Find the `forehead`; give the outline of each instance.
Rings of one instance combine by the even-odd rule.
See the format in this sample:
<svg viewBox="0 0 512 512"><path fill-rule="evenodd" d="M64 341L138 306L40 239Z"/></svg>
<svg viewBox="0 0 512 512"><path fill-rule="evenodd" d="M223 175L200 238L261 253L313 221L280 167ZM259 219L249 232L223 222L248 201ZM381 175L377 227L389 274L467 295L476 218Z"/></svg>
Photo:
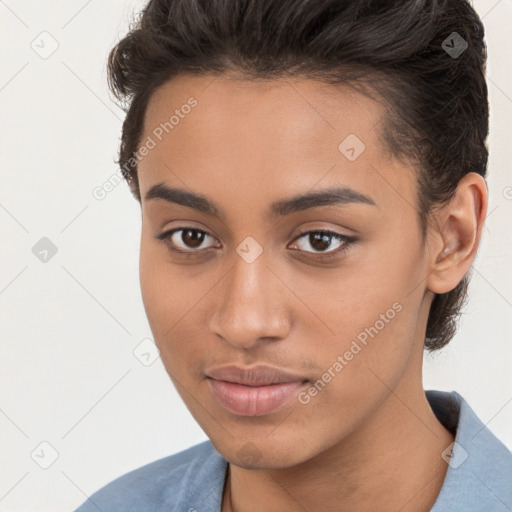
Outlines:
<svg viewBox="0 0 512 512"><path fill-rule="evenodd" d="M141 143L154 138L155 146L139 163L139 179L142 196L154 184L160 182L183 185L208 195L225 192L247 193L251 197L267 197L276 191L276 198L293 195L318 185L341 184L378 195L383 193L383 172L388 174L401 165L390 160L379 137L387 111L382 104L345 85L332 85L309 79L244 80L225 76L199 75L180 75L167 82L154 93L148 104ZM403 172L395 193L410 195L414 193Z"/></svg>
<svg viewBox="0 0 512 512"><path fill-rule="evenodd" d="M184 106L190 97L198 103L191 112L179 117L182 130L185 124L198 133L208 131L210 140L214 140L218 129L222 136L230 135L235 139L245 139L243 132L266 127L259 135L258 140L247 141L247 149L259 143L267 143L279 133L279 141L286 143L292 140L310 142L312 138L329 141L336 140L349 132L365 136L371 145L378 132L373 130L386 113L382 104L356 91L348 85L332 85L309 79L285 78L270 80L252 80L220 75L179 75L166 83L153 94L146 109L145 131L150 132L152 128L169 121L170 115Z"/></svg>

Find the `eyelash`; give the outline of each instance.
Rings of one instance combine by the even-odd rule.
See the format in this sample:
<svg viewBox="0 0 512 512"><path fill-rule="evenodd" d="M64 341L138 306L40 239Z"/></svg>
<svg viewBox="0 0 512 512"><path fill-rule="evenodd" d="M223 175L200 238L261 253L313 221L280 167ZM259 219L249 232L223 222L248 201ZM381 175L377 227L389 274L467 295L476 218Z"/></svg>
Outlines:
<svg viewBox="0 0 512 512"><path fill-rule="evenodd" d="M321 230L311 230L302 232L292 241L294 242L307 235L315 234L326 235L339 240L344 243L339 248L328 252L318 252L302 251L299 249L293 249L301 252L305 252L308 256L323 260L332 258L337 256L341 256L355 241L355 238L344 235L333 231L319 229ZM209 236L211 236L208 232L192 227L184 227L174 228L158 235L155 238L166 243L166 244L170 250L186 257L197 257L202 252L212 252L216 247L209 247L204 249L184 251L171 246L171 242L170 240L173 234L182 231L191 231Z"/></svg>

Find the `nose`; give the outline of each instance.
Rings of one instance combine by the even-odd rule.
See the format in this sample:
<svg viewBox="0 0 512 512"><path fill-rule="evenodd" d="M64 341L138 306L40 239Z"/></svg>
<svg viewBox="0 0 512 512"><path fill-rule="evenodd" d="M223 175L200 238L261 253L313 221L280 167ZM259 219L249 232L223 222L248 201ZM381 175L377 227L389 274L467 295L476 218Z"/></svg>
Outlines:
<svg viewBox="0 0 512 512"><path fill-rule="evenodd" d="M291 322L286 307L286 290L284 285L267 266L265 259L262 255L250 264L235 254L233 267L223 280L222 286L218 291L220 299L216 304L216 309L210 321L210 329L227 343L237 348L249 349L265 341L274 341L285 338L289 333Z"/></svg>

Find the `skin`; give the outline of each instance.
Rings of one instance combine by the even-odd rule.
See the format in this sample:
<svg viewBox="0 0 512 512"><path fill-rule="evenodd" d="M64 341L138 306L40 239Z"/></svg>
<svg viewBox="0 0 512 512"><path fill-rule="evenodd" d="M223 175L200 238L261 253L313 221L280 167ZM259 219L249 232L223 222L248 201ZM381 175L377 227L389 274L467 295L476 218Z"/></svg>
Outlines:
<svg viewBox="0 0 512 512"><path fill-rule="evenodd" d="M429 511L440 491L448 465L440 455L454 439L433 414L422 387L422 355L427 318L433 295L453 289L472 265L487 209L486 182L473 172L462 179L452 202L435 212L426 241L422 241L417 205L417 184L412 163L390 158L379 138L384 105L343 86L334 86L307 79L279 79L272 82L242 81L230 76L180 76L171 80L153 94L147 109L142 141L192 95L199 104L139 162L142 217L140 280L146 313L165 368L194 418L229 465L222 506L222 511ZM204 372L227 363L242 366L265 364L301 375L313 384L346 352L359 333L371 326L397 302L402 308L306 405L293 398L284 408L260 417L235 416L220 405L211 392ZM349 187L370 197L376 205L356 203L318 207L277 218L268 217L270 203L336 185ZM218 217L159 199L145 200L146 192L160 182L210 198L223 213ZM334 237L325 250L308 242L308 235L298 238L302 232L324 229L355 238L345 251L330 259L317 253L335 251L342 243ZM154 238L178 226L207 232L202 245L184 246L183 230L167 241ZM354 162L347 159L337 148L348 134L355 134L367 147ZM264 251L250 264L235 250L250 235ZM193 253L192 257L172 251L171 247Z"/></svg>

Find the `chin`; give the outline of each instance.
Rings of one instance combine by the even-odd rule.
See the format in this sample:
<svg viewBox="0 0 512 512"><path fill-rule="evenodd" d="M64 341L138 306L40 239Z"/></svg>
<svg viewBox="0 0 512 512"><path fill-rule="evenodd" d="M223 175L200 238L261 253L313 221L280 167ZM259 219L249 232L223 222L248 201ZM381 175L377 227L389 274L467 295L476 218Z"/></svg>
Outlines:
<svg viewBox="0 0 512 512"><path fill-rule="evenodd" d="M268 437L251 438L247 435L237 437L229 437L221 439L211 437L210 440L215 448L229 463L248 470L283 469L290 468L307 461L316 455L315 447L310 443L306 443L303 436L292 439L287 435ZM322 451L321 447L318 452Z"/></svg>

